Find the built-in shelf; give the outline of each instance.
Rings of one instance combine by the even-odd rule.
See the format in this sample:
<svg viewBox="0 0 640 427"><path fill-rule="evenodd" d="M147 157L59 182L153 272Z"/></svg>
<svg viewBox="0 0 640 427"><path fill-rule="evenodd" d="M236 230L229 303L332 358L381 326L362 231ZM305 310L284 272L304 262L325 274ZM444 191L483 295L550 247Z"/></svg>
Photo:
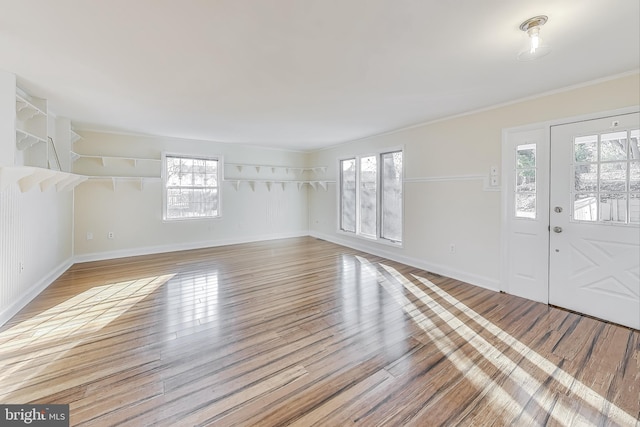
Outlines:
<svg viewBox="0 0 640 427"><path fill-rule="evenodd" d="M28 148L36 144L41 143L47 143L46 139L40 137L32 134L26 131L20 129L16 129L16 146L19 150L23 151Z"/></svg>
<svg viewBox="0 0 640 427"><path fill-rule="evenodd" d="M16 113L21 120L27 120L41 114L46 117L47 113L26 98L19 94L16 94Z"/></svg>
<svg viewBox="0 0 640 427"><path fill-rule="evenodd" d="M93 159L99 161L103 167L106 166L108 161L123 161L130 162L136 168L139 162L147 162L158 163L162 160L158 159L150 158L124 157L114 156L90 155L85 155L76 153L72 151L70 154L71 156L71 160L74 162L81 158Z"/></svg>
<svg viewBox="0 0 640 427"><path fill-rule="evenodd" d="M27 166L10 166L8 167L0 167L0 190L4 190L13 184L17 184L21 192L26 192L38 185L41 191L45 191L53 187L58 191L70 190L88 178L89 177L54 170Z"/></svg>
<svg viewBox="0 0 640 427"><path fill-rule="evenodd" d="M16 87L15 92L15 144L16 150L14 161L16 166L27 166L46 169L49 165L49 148L47 139L48 135L47 118L47 101L43 99L30 96L20 88Z"/></svg>

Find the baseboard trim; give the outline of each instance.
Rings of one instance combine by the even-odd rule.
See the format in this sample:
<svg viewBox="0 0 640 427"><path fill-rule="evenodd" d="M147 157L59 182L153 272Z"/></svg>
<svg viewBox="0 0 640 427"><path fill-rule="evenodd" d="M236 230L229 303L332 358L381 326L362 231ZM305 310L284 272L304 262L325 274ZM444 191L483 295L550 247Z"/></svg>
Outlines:
<svg viewBox="0 0 640 427"><path fill-rule="evenodd" d="M73 259L70 258L59 265L45 277L30 287L22 296L0 312L0 326L3 325L13 317L58 278L73 265Z"/></svg>
<svg viewBox="0 0 640 427"><path fill-rule="evenodd" d="M208 248L231 245L289 238L300 237L304 237L310 235L305 231L297 232L283 233L255 236L248 238L240 238L224 239L176 244L152 246L119 250L115 251L100 252L78 255L73 259L75 263L98 261L145 255L165 253L177 251Z"/></svg>
<svg viewBox="0 0 640 427"><path fill-rule="evenodd" d="M473 274L437 264L430 263L426 261L392 252L384 248L377 248L361 243L358 241L313 231L309 231L309 235L313 237L321 239L337 244L385 258L440 275L461 281L476 286L493 291L499 292L499 280Z"/></svg>

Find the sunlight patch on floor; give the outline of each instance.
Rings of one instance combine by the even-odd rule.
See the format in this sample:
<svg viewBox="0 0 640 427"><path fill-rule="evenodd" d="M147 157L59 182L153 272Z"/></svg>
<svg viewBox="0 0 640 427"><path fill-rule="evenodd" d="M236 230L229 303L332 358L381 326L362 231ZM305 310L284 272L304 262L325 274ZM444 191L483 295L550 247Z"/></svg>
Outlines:
<svg viewBox="0 0 640 427"><path fill-rule="evenodd" d="M53 363L64 356L68 351L87 340L93 338L94 334L119 317L172 278L175 274L171 274L93 287L0 333L0 401L7 403L9 397L12 392L19 389L31 379L40 375ZM28 346L40 349L32 352L33 357L24 361L12 355L15 351Z"/></svg>
<svg viewBox="0 0 640 427"><path fill-rule="evenodd" d="M567 392L577 396L592 407L601 412L617 423L624 425L634 425L637 421L636 419L600 395L592 389L538 353L461 302L425 278L412 274L412 276L439 296L464 313L467 317L514 350L567 389ZM434 300L419 290L419 298L429 301ZM559 410L557 406L553 408L553 412ZM385 269L391 268L383 265ZM456 317L448 312L451 316Z"/></svg>
<svg viewBox="0 0 640 427"><path fill-rule="evenodd" d="M377 271L376 267L364 258L356 256L363 266L367 266L378 273L378 282L416 323L425 333L434 344L460 372L464 373L466 379L479 389L485 391L491 400L496 400L501 402L512 418L518 418L522 425L535 425L534 421L527 413L523 413L523 407L516 401L502 388L495 383L475 362L465 355L465 351L461 349L412 302L405 296L403 290L392 283L381 273Z"/></svg>
<svg viewBox="0 0 640 427"><path fill-rule="evenodd" d="M576 415L574 411L567 407L551 393L549 389L543 386L541 382L537 380L507 356L503 352L466 325L459 319L392 267L382 264L378 264L399 283L416 297L475 349L480 355L503 373L546 412L551 412L550 416L562 425L568 425L574 422L585 423L589 421L583 418L578 420L571 418ZM520 411L525 409L520 405Z"/></svg>
<svg viewBox="0 0 640 427"><path fill-rule="evenodd" d="M570 408L555 398L552 392L498 349L394 268L378 262L381 268L449 326L454 331L477 350L483 357L521 387L524 392L542 408L549 413L550 417L564 425L575 423L587 423L591 422L575 412L575 408ZM500 328L425 278L412 274L412 277L459 310L503 343L529 361L566 389L566 393L575 396L616 423L623 425L635 425L637 420L620 408ZM444 354L451 342L433 322L392 283L384 275L379 273L379 282L429 336ZM525 421L524 407L510 399L505 402L498 391L498 396L493 396L515 416L520 416L519 421ZM362 264L374 269L377 267L364 258L356 257ZM489 378L478 377L489 382L477 384L482 387L489 387L493 381ZM443 344L437 341L442 339L440 335L450 342ZM514 402L516 406L509 408ZM459 369L458 363L454 362Z"/></svg>

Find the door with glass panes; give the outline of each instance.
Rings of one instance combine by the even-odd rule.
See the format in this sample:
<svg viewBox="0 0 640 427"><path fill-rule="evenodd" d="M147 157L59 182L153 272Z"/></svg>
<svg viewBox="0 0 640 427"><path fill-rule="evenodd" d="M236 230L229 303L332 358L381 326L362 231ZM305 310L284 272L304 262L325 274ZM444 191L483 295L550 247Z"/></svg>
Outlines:
<svg viewBox="0 0 640 427"><path fill-rule="evenodd" d="M638 113L555 126L551 127L550 184L549 303L634 328L640 329L640 151L639 138L640 118Z"/></svg>

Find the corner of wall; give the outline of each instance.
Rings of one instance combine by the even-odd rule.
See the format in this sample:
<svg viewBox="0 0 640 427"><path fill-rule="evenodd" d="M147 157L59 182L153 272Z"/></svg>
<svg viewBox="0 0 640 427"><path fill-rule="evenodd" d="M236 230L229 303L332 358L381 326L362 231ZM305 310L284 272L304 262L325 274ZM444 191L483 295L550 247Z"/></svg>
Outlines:
<svg viewBox="0 0 640 427"><path fill-rule="evenodd" d="M52 270L50 274L40 280L24 292L21 297L0 311L0 327L8 321L31 302L31 301L49 286L74 264L71 257Z"/></svg>

